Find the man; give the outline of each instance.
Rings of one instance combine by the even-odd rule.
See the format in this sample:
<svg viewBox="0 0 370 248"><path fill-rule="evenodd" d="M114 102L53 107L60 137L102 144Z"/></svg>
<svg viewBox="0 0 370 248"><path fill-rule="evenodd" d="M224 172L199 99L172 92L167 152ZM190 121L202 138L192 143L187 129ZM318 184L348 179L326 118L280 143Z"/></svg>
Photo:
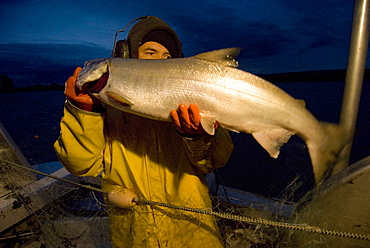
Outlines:
<svg viewBox="0 0 370 248"><path fill-rule="evenodd" d="M208 172L225 165L232 151L233 147L228 131L218 128L214 136L207 135L201 126L199 111L195 105L187 106L180 104L179 108L170 112L173 123L161 122L126 113L109 106L104 106L84 92L75 88L76 78L81 68L77 68L73 76L67 80L65 94L67 99L61 124L61 135L54 145L58 156L63 165L72 173L79 176L98 176L102 171L102 188L108 192L118 188L127 188L133 190L139 198L196 208L212 208L204 175ZM108 204L107 210L110 218L111 236L114 247L223 247L219 232L214 217L154 206L138 205L124 210ZM128 43L131 58L146 59L163 59L183 57L181 45L176 33L161 19L154 17L149 17L139 21L133 26L128 35Z"/></svg>

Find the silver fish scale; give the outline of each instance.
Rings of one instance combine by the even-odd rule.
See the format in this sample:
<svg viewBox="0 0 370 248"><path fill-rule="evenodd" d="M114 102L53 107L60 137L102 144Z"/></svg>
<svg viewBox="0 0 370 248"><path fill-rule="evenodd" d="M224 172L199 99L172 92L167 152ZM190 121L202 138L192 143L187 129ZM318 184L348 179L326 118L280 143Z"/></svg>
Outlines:
<svg viewBox="0 0 370 248"><path fill-rule="evenodd" d="M269 126L275 125L273 116L278 112L284 111L288 116L290 112L296 112L293 107L298 104L293 98L275 86L258 77L243 71L191 57L186 59L156 60L151 61L123 59L112 59L109 67L110 75L107 87L99 94L104 101L110 101L105 95L106 91L117 92L133 104L128 108L122 110L135 113L144 113L152 118L169 121L169 114L172 109L176 109L180 103L188 104L196 104L203 113L211 113L216 116L219 123L226 127L237 127L243 131L255 130L255 127L249 127L251 123L259 122ZM273 90L286 100L282 101L270 94ZM270 112L261 119L261 111ZM265 105L269 102L272 107L266 109ZM290 122L291 118L286 118L286 122ZM296 107L302 112L301 106ZM233 124L228 123L232 120Z"/></svg>

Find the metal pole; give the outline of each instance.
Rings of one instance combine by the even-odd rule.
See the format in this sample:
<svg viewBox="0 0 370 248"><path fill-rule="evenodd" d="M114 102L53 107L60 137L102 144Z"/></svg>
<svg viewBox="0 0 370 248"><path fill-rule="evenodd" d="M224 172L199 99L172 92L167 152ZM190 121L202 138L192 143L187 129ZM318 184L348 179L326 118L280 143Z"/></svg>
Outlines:
<svg viewBox="0 0 370 248"><path fill-rule="evenodd" d="M352 30L351 39L347 69L346 73L345 86L340 119L340 125L345 128L350 136L350 141L341 153L342 160L333 168L332 174L336 174L348 166L355 128L363 81L366 64L366 59L368 50L369 34L369 4L370 0L356 0L352 25Z"/></svg>

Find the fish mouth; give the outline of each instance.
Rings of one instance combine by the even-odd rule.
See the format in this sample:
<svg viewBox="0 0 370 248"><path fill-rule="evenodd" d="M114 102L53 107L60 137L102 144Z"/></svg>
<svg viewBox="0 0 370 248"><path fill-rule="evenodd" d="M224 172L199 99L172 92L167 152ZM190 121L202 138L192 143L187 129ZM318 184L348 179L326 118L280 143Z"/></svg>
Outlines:
<svg viewBox="0 0 370 248"><path fill-rule="evenodd" d="M109 77L109 72L107 71L97 80L93 81L89 83L87 89L90 94L98 94L107 84Z"/></svg>

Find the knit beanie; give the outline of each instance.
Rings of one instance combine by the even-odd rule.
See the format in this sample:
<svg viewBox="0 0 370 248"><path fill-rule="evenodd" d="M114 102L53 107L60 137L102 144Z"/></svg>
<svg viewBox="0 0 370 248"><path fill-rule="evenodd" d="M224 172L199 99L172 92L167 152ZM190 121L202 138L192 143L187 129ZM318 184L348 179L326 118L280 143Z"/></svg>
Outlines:
<svg viewBox="0 0 370 248"><path fill-rule="evenodd" d="M131 29L129 33L127 38L130 52L130 57L138 59L138 48L146 42L150 41L154 41L159 43L165 47L170 53L172 58L182 58L183 56L181 43L177 35L174 30L167 25L164 21L156 17L151 16L137 22Z"/></svg>
<svg viewBox="0 0 370 248"><path fill-rule="evenodd" d="M156 42L164 46L170 53L172 57L177 58L178 56L178 52L177 45L175 40L167 31L161 30L153 30L144 36L139 45L139 47L147 42L152 41Z"/></svg>

